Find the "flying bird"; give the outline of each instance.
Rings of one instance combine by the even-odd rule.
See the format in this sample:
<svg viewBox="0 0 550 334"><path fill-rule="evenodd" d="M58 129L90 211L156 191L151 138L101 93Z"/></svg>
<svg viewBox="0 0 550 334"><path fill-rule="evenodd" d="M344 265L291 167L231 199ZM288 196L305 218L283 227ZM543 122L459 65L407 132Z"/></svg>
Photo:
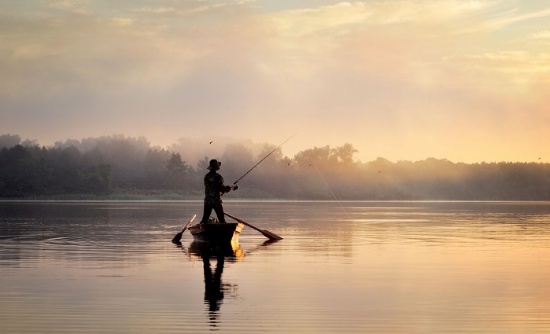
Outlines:
<svg viewBox="0 0 550 334"><path fill-rule="evenodd" d="M211 140L209 144L212 144L214 142L212 141Z"/></svg>

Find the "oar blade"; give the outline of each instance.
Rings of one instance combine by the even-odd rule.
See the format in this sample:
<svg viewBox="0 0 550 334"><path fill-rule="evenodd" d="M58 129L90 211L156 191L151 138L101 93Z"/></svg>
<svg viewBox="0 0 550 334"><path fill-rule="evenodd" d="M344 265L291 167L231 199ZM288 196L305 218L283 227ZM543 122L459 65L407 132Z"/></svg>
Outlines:
<svg viewBox="0 0 550 334"><path fill-rule="evenodd" d="M181 242L181 239L184 231L177 233L172 240L172 243L176 243L176 244Z"/></svg>
<svg viewBox="0 0 550 334"><path fill-rule="evenodd" d="M279 236L272 232L265 230L260 230L261 233L271 241L282 240L283 238Z"/></svg>

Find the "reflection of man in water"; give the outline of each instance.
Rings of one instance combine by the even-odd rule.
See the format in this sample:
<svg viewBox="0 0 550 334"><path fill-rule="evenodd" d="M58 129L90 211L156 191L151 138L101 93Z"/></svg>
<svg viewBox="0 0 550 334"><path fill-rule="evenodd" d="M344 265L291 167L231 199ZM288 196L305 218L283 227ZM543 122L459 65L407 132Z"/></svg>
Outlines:
<svg viewBox="0 0 550 334"><path fill-rule="evenodd" d="M211 269L209 256L203 256L204 274L205 289L205 293L204 297L209 306L209 310L211 313L211 320L215 320L215 311L219 311L221 303L224 297L224 293L222 290L222 284L221 279L224 267L224 256L217 256L217 262L214 274L213 274Z"/></svg>

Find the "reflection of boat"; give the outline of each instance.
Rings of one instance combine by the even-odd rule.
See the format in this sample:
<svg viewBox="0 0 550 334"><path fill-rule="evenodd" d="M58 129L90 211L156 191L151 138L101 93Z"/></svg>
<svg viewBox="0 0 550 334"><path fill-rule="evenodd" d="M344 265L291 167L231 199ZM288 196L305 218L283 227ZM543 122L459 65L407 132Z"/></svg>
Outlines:
<svg viewBox="0 0 550 334"><path fill-rule="evenodd" d="M239 234L245 225L241 223L225 223L213 222L211 223L203 224L199 224L189 227L189 231L193 236L195 241L203 242L207 242L224 244L230 244L238 241Z"/></svg>
<svg viewBox="0 0 550 334"><path fill-rule="evenodd" d="M198 241L197 238L186 247L181 248L189 257L191 261L202 261L204 274L204 301L207 306L207 314L211 330L217 330L220 322L220 310L224 299L230 298L234 299L238 297L238 284L232 283L222 282L222 274L226 265L242 261L245 254L237 240L238 236L238 232L235 238L231 238L232 242L208 242ZM276 241L270 240L256 246L253 250L247 251L247 255ZM216 263L215 270L211 263L215 259ZM230 225L226 223L222 224L215 225ZM243 227L239 227L239 232ZM190 229L193 234L192 226Z"/></svg>
<svg viewBox="0 0 550 334"><path fill-rule="evenodd" d="M225 243L207 243L203 242L193 241L189 246L188 250L190 254L200 257L212 258L223 257L229 258L230 261L239 260L244 257L244 253L241 248L239 242Z"/></svg>

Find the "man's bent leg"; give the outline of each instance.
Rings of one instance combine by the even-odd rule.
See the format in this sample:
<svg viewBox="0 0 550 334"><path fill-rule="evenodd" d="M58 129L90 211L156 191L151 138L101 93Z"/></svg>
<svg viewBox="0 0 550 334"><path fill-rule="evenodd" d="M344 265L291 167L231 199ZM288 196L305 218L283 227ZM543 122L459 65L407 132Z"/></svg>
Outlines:
<svg viewBox="0 0 550 334"><path fill-rule="evenodd" d="M218 221L221 223L226 223L224 215L223 208L222 204L220 203L221 204L216 204L214 207L214 209L218 218Z"/></svg>
<svg viewBox="0 0 550 334"><path fill-rule="evenodd" d="M209 223L208 222L208 220L211 214L213 208L211 204L206 202L205 201L204 206L203 217L200 223L203 224Z"/></svg>

